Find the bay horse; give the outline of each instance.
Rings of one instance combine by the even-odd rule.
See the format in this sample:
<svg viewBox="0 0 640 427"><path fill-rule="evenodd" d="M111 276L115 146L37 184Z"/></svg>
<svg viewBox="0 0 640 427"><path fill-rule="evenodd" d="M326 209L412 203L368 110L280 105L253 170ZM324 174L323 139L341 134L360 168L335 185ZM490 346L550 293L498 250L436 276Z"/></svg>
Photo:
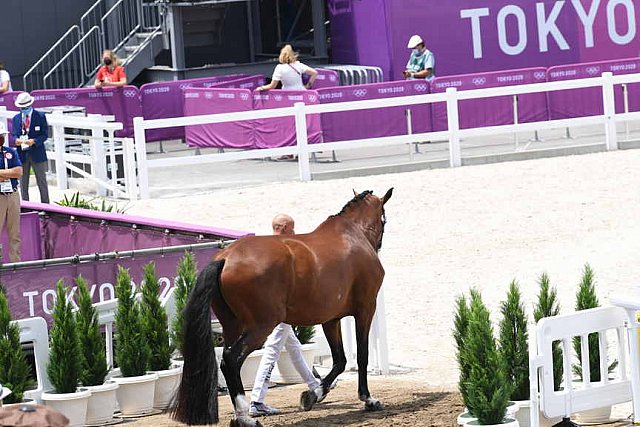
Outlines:
<svg viewBox="0 0 640 427"><path fill-rule="evenodd" d="M221 323L225 343L220 368L224 376L235 411L230 427L254 427L263 425L248 415L249 404L246 400L239 370L247 356L262 345L275 326L282 322L293 325L310 326L321 323L332 354L333 367L317 389L302 393L300 403L303 410L310 410L315 403L324 399L337 376L344 371L346 363L341 334L340 318L354 315L356 327L358 378L358 397L369 411L383 410L381 403L370 395L367 379L368 347L369 330L376 307L376 298L385 273L378 256L386 221L384 207L392 194L392 188L381 198L367 191L355 195L338 214L331 216L309 234L269 236L250 236L242 238L217 253L210 264L201 271L184 311L185 322L183 355L184 359L183 374L173 413L173 418L189 425L213 424L218 422L217 367L210 327L210 307Z"/></svg>

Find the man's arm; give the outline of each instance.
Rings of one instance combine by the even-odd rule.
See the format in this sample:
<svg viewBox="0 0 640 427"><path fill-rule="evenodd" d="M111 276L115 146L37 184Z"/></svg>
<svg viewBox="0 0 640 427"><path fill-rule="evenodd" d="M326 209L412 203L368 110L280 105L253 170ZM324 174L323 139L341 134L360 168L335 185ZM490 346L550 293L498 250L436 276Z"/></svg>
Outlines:
<svg viewBox="0 0 640 427"><path fill-rule="evenodd" d="M17 166L12 168L6 169L0 169L0 180L6 180L12 178L21 178L23 174L23 170L22 166Z"/></svg>
<svg viewBox="0 0 640 427"><path fill-rule="evenodd" d="M0 84L0 93L4 93L8 91L9 89L9 80L2 82L2 84Z"/></svg>

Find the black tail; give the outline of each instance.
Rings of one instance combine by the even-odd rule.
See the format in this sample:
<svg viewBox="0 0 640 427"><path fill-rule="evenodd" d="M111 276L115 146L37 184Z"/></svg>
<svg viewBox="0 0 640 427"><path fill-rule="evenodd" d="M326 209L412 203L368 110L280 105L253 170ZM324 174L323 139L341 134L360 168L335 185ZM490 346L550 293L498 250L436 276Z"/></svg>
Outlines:
<svg viewBox="0 0 640 427"><path fill-rule="evenodd" d="M174 419L190 425L217 424L219 420L218 413L218 397L217 393L218 379L218 369L211 329L211 321L210 306L213 295L219 287L220 274L224 265L224 260L217 260L208 265L201 271L184 311L184 347L183 351L184 363L181 384L177 394L176 405L172 410Z"/></svg>

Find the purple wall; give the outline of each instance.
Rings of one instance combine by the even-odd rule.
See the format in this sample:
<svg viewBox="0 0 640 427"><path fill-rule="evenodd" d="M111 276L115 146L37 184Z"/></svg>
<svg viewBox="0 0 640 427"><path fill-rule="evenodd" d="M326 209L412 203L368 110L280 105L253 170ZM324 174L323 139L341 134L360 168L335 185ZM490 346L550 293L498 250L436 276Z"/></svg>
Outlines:
<svg viewBox="0 0 640 427"><path fill-rule="evenodd" d="M399 79L410 52L405 46L411 34L420 34L436 58L436 71L439 76L468 73L606 60L636 56L640 50L636 15L640 10L640 0L628 0L624 2L581 0L577 2L546 0L465 0L436 2L421 0L328 0L331 28L332 45L335 62L379 66L383 68L386 80Z"/></svg>

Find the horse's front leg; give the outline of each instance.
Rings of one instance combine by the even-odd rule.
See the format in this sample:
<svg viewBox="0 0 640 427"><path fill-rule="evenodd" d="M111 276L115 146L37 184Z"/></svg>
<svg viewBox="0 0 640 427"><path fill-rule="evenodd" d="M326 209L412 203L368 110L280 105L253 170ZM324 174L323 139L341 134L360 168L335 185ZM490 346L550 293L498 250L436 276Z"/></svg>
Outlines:
<svg viewBox="0 0 640 427"><path fill-rule="evenodd" d="M303 410L307 411L311 410L315 403L320 402L326 397L330 390L332 385L337 377L345 370L346 362L346 358L343 345L340 323L340 319L336 319L323 324L323 330L331 351L333 363L331 371L327 375L321 382L321 386L314 390L309 390L302 393L300 399L300 406Z"/></svg>
<svg viewBox="0 0 640 427"><path fill-rule="evenodd" d="M367 370L369 353L368 350L369 332L372 319L375 312L375 305L368 310L355 316L356 326L357 355L358 373L359 382L358 383L358 391L359 399L365 403L365 410L370 411L378 411L383 409L383 405L378 400L371 397L368 387Z"/></svg>
<svg viewBox="0 0 640 427"><path fill-rule="evenodd" d="M220 368L225 377L230 398L235 410L235 418L231 420L230 427L262 427L262 424L249 416L249 403L246 398L241 378L240 371L242 365L249 354L260 346L269 332L261 330L259 331L251 331L243 333L231 346L225 347L223 354L223 358Z"/></svg>

